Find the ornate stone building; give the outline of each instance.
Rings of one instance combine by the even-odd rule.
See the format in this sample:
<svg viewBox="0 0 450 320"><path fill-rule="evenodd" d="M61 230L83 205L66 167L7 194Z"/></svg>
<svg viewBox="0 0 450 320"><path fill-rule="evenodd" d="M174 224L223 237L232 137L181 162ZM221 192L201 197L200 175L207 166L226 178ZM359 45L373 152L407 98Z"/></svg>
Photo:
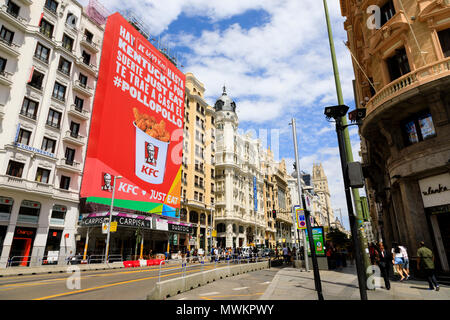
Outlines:
<svg viewBox="0 0 450 320"><path fill-rule="evenodd" d="M334 214L331 205L330 191L329 190L327 177L321 163L317 164L313 164L312 182L315 194L319 197L320 201L320 205L318 203L317 206L320 206L321 213L317 218L317 222L324 226L328 226L332 222L334 222Z"/></svg>
<svg viewBox="0 0 450 320"><path fill-rule="evenodd" d="M216 205L215 224L217 232L217 245L223 247L241 247L253 244L260 245L264 243L265 230L266 226L264 215L264 202L263 193L264 177L261 167L262 154L261 153L260 142L249 135L242 135L237 132L239 122L236 113L236 104L227 94L224 87L223 95L215 103L217 139L215 176L216 190Z"/></svg>
<svg viewBox="0 0 450 320"><path fill-rule="evenodd" d="M361 150L372 218L376 229L374 233L381 237L388 245L396 241L406 246L414 260L420 240L424 242L435 251L438 269L449 272L450 242L450 7L450 0L387 0L369 1L341 0L341 14L347 18L344 25L348 35L347 45L354 57L355 87L357 106L366 108L367 115L360 129L362 140ZM373 10L380 12L380 20ZM369 4L379 6L370 8Z"/></svg>

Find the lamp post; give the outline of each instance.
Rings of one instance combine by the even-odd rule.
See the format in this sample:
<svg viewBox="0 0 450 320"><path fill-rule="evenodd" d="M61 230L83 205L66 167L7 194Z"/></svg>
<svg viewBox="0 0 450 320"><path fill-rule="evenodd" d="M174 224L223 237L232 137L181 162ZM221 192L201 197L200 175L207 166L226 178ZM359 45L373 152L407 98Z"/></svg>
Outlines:
<svg viewBox="0 0 450 320"><path fill-rule="evenodd" d="M108 224L108 228L106 244L105 256L105 260L104 263L106 264L108 260L109 251L110 233L110 229L112 217L113 205L115 193L116 179L122 179L122 176L114 176L113 186L112 197L109 215Z"/></svg>

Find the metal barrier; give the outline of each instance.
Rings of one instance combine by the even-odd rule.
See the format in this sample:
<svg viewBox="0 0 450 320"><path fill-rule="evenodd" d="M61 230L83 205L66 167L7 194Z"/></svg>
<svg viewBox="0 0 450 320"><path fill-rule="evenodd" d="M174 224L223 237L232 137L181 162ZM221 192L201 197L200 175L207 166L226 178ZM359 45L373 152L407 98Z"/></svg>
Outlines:
<svg viewBox="0 0 450 320"><path fill-rule="evenodd" d="M92 255L86 260L88 260L88 264L90 264L94 262L95 263L102 263L105 259L105 255Z"/></svg>

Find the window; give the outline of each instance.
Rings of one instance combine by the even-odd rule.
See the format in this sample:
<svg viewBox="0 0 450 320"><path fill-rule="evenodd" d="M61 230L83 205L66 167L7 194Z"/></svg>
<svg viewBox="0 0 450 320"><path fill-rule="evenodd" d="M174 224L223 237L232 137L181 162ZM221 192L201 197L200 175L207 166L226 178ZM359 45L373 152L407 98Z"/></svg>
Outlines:
<svg viewBox="0 0 450 320"><path fill-rule="evenodd" d="M67 75L71 74L70 73L71 67L71 62L62 57L60 57L59 66L58 65L58 70Z"/></svg>
<svg viewBox="0 0 450 320"><path fill-rule="evenodd" d="M6 42L10 44L12 44L12 43L14 36L14 32L11 31L3 26L2 27L0 31L0 35L1 39L2 39Z"/></svg>
<svg viewBox="0 0 450 320"><path fill-rule="evenodd" d="M38 107L38 102L36 102L27 98L24 98L23 104L21 109L20 114L33 119L36 119Z"/></svg>
<svg viewBox="0 0 450 320"><path fill-rule="evenodd" d="M62 44L63 48L71 52L73 50L73 46L74 40L66 35L66 34L63 35Z"/></svg>
<svg viewBox="0 0 450 320"><path fill-rule="evenodd" d="M16 18L17 18L19 14L20 8L18 5L11 1L8 1L7 8L7 12Z"/></svg>
<svg viewBox="0 0 450 320"><path fill-rule="evenodd" d="M380 10L381 16L381 26L383 25L392 18L395 14L396 13L395 10L392 0L389 0L386 4L382 6Z"/></svg>
<svg viewBox="0 0 450 320"><path fill-rule="evenodd" d="M0 57L0 73L2 73L6 70L5 69L7 61L6 59Z"/></svg>
<svg viewBox="0 0 450 320"><path fill-rule="evenodd" d="M68 209L64 206L58 205L54 205L51 216L52 219L60 219L64 221L67 210Z"/></svg>
<svg viewBox="0 0 450 320"><path fill-rule="evenodd" d="M35 53L35 57L47 63L49 62L50 50L50 49L46 47L39 43L38 42Z"/></svg>
<svg viewBox="0 0 450 320"><path fill-rule="evenodd" d="M75 122L71 121L70 128L71 136L75 138L78 138L79 128L80 130L80 124Z"/></svg>
<svg viewBox="0 0 450 320"><path fill-rule="evenodd" d="M93 39L93 35L90 31L86 30L85 29L85 33L84 33L86 41L89 43L92 43Z"/></svg>
<svg viewBox="0 0 450 320"><path fill-rule="evenodd" d="M407 56L406 51L403 47L402 49L397 49L395 55L391 57L386 60L391 80L392 81L410 72L410 68L409 63Z"/></svg>
<svg viewBox="0 0 450 320"><path fill-rule="evenodd" d="M74 160L75 156L75 150L67 147L65 153L65 159L66 164L71 165L73 165Z"/></svg>
<svg viewBox="0 0 450 320"><path fill-rule="evenodd" d="M7 175L21 178L23 173L24 165L25 164L14 161L10 160L8 166L7 173L6 173Z"/></svg>
<svg viewBox="0 0 450 320"><path fill-rule="evenodd" d="M42 19L40 25L40 33L41 33L47 37L52 39L53 33L54 26L44 19Z"/></svg>
<svg viewBox="0 0 450 320"><path fill-rule="evenodd" d="M66 86L64 86L57 82L56 81L54 87L53 91L53 95L52 96L57 99L63 101L65 101Z"/></svg>
<svg viewBox="0 0 450 320"><path fill-rule="evenodd" d="M436 136L436 132L434 126L431 114L427 111L420 113L413 117L406 120L403 125L403 129L405 140L405 145L411 145L425 140Z"/></svg>
<svg viewBox="0 0 450 320"><path fill-rule="evenodd" d="M53 0L46 0L45 4L45 8L46 8L51 11L55 13L56 13L58 5L58 2L57 2Z"/></svg>
<svg viewBox="0 0 450 320"><path fill-rule="evenodd" d="M62 189L69 190L70 184L70 182L71 178L66 176L61 176L60 185L60 189Z"/></svg>
<svg viewBox="0 0 450 320"><path fill-rule="evenodd" d="M28 84L31 86L40 90L42 89L42 85L44 77L44 74L41 73L35 70L34 69L31 81Z"/></svg>
<svg viewBox="0 0 450 320"><path fill-rule="evenodd" d="M36 174L36 176L35 181L48 184L47 183L49 182L50 170L45 169L41 168L38 168Z"/></svg>
<svg viewBox="0 0 450 320"><path fill-rule="evenodd" d="M48 125L55 128L60 128L60 123L62 114L59 112L52 109L50 109L49 112L47 121L47 125Z"/></svg>
<svg viewBox="0 0 450 320"><path fill-rule="evenodd" d="M67 24L71 27L76 28L77 16L72 13L73 12L68 12L66 20L66 24Z"/></svg>
<svg viewBox="0 0 450 320"><path fill-rule="evenodd" d="M199 194L196 190L194 193L194 200L198 201L198 196Z"/></svg>
<svg viewBox="0 0 450 320"><path fill-rule="evenodd" d="M438 32L438 35L442 49L445 58L450 57L450 27L449 29L443 30Z"/></svg>
<svg viewBox="0 0 450 320"><path fill-rule="evenodd" d="M84 62L86 65L90 65L91 55L87 53L87 52L83 50L82 56L83 60L83 64Z"/></svg>
<svg viewBox="0 0 450 320"><path fill-rule="evenodd" d="M79 82L82 87L85 88L87 87L87 82L88 80L87 76L84 75L80 73L79 76Z"/></svg>
<svg viewBox="0 0 450 320"><path fill-rule="evenodd" d="M75 98L75 109L80 112L82 112L84 103L84 100L80 98L77 95Z"/></svg>
<svg viewBox="0 0 450 320"><path fill-rule="evenodd" d="M44 137L41 149L47 152L54 153L55 151L56 144L56 140L50 139L46 137Z"/></svg>
<svg viewBox="0 0 450 320"><path fill-rule="evenodd" d="M29 145L32 132L24 129L20 129L19 132L19 134L17 142L25 145Z"/></svg>

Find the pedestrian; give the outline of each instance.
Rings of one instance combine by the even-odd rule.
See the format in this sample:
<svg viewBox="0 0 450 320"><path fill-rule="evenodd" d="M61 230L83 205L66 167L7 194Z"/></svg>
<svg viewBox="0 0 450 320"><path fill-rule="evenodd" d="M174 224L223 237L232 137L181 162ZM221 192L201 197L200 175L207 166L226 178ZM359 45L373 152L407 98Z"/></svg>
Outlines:
<svg viewBox="0 0 450 320"><path fill-rule="evenodd" d="M284 245L283 250L283 255L285 264L287 264L288 260L288 250L286 246L287 245Z"/></svg>
<svg viewBox="0 0 450 320"><path fill-rule="evenodd" d="M343 265L342 260L342 250L340 245L336 246L336 248L334 255L335 253L336 268L338 271L342 270Z"/></svg>
<svg viewBox="0 0 450 320"><path fill-rule="evenodd" d="M288 249L288 263L291 264L292 262L292 252L289 246Z"/></svg>
<svg viewBox="0 0 450 320"><path fill-rule="evenodd" d="M402 254L403 264L403 270L406 275L406 279L407 281L410 277L409 263L409 259L406 247L404 246L399 246L400 249Z"/></svg>
<svg viewBox="0 0 450 320"><path fill-rule="evenodd" d="M394 267L397 272L401 277L400 281L402 281L406 278L403 271L403 257L400 249L398 243L394 242L393 241L392 256L393 254L392 260Z"/></svg>
<svg viewBox="0 0 450 320"><path fill-rule="evenodd" d="M191 256L190 251L191 250L187 250L186 255L186 259L187 263L190 263L190 254Z"/></svg>
<svg viewBox="0 0 450 320"><path fill-rule="evenodd" d="M376 246L374 242L371 242L369 246L369 253L371 264L374 265L376 264Z"/></svg>
<svg viewBox="0 0 450 320"><path fill-rule="evenodd" d="M376 251L375 252L375 261L378 266L379 266L381 274L384 280L385 284L385 288L389 291L391 287L390 284L390 272L391 268L392 256L384 247L383 243L381 242L380 242Z"/></svg>
<svg viewBox="0 0 450 320"><path fill-rule="evenodd" d="M423 269L427 278L429 285L429 290L434 290L439 291L439 285L436 278L435 273L434 255L432 251L426 247L424 241L419 243L419 248L417 252L418 259L417 262L417 270Z"/></svg>

